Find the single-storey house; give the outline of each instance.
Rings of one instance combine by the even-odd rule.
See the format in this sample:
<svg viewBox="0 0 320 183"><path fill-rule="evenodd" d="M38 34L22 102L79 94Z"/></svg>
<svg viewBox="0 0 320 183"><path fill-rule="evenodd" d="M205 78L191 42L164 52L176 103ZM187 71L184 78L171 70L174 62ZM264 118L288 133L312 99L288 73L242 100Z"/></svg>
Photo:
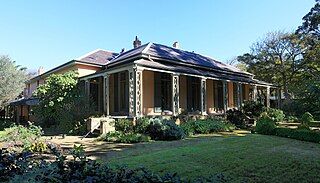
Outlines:
<svg viewBox="0 0 320 183"><path fill-rule="evenodd" d="M45 78L54 73L55 74L63 73L70 70L76 70L80 73L79 78L82 83L87 94L91 96L96 105L95 110L108 116L121 116L131 118L146 116L152 116L169 115L176 116L182 113L194 115L223 114L229 109L234 108L240 108L242 104L245 100L257 100L259 92L264 94L264 102L266 106L270 106L270 98L271 94L277 96L280 92L279 86L254 79L254 75L209 57L192 52L181 50L177 42L173 43L173 47L150 42L142 45L137 36L133 43L134 48L130 50L117 53L99 49L57 67L46 72L41 73L27 82L25 92L25 100L32 100L32 93L39 84L45 83ZM31 107L25 102L18 105L17 112L19 119L32 120L32 116L29 115ZM276 101L275 105L279 105Z"/></svg>

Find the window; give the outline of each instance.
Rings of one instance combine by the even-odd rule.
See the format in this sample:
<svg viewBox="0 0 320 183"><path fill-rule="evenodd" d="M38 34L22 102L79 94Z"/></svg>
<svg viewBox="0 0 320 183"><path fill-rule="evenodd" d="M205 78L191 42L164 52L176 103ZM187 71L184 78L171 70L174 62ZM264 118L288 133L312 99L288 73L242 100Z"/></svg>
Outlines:
<svg viewBox="0 0 320 183"><path fill-rule="evenodd" d="M129 97L128 92L129 94L128 77L128 71L114 74L114 92L115 100L114 104L115 108L115 112L128 112L129 104Z"/></svg>
<svg viewBox="0 0 320 183"><path fill-rule="evenodd" d="M166 73L155 72L154 79L154 85L155 93L154 97L155 105L155 112L162 112L166 110L172 111L172 88L171 75Z"/></svg>
<svg viewBox="0 0 320 183"><path fill-rule="evenodd" d="M187 77L187 105L188 111L199 111L201 110L200 106L201 106L201 82L200 78L194 77Z"/></svg>
<svg viewBox="0 0 320 183"><path fill-rule="evenodd" d="M214 81L214 89L215 97L214 95L215 99L214 97L215 105L215 109L218 113L218 111L222 111L224 107L223 104L223 99L224 101L223 94L223 85L222 81Z"/></svg>
<svg viewBox="0 0 320 183"><path fill-rule="evenodd" d="M242 87L242 101L245 101L246 99L246 85L244 84L243 83L241 89Z"/></svg>
<svg viewBox="0 0 320 183"><path fill-rule="evenodd" d="M233 95L234 103L234 107L238 107L238 99L239 101L238 94L238 84L234 82L233 83Z"/></svg>

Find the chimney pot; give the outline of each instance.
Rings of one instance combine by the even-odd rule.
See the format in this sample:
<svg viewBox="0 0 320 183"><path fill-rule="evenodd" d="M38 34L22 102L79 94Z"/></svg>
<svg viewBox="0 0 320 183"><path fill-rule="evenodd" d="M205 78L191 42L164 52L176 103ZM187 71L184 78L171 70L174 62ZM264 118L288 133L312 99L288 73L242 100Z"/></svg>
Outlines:
<svg viewBox="0 0 320 183"><path fill-rule="evenodd" d="M40 75L44 73L45 71L45 70L41 65L38 70L38 75Z"/></svg>
<svg viewBox="0 0 320 183"><path fill-rule="evenodd" d="M138 36L136 36L134 41L133 42L133 47L135 48L141 45L141 41L139 40Z"/></svg>
<svg viewBox="0 0 320 183"><path fill-rule="evenodd" d="M180 47L179 42L178 43L177 41L173 43L173 47L177 49L181 48Z"/></svg>

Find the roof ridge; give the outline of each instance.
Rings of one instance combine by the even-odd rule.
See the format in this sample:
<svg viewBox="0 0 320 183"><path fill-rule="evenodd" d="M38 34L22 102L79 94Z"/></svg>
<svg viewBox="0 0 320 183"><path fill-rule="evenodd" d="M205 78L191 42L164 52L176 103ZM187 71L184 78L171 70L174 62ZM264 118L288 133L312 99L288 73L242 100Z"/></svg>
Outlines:
<svg viewBox="0 0 320 183"><path fill-rule="evenodd" d="M141 53L146 53L150 48L153 43L154 42L150 42L148 43L147 44L147 45L143 50Z"/></svg>
<svg viewBox="0 0 320 183"><path fill-rule="evenodd" d="M81 60L90 55L96 52L100 51L104 51L112 53L117 53L112 51L111 51L99 48L97 49L96 49L90 52L78 57L75 59L73 60Z"/></svg>

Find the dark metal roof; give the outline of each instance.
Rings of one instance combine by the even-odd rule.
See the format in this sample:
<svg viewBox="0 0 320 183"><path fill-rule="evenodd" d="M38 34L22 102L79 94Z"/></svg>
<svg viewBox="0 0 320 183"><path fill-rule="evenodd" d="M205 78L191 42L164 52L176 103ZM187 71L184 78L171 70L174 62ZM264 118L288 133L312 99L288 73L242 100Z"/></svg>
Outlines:
<svg viewBox="0 0 320 183"><path fill-rule="evenodd" d="M161 61L170 60L175 63L179 65L183 64L187 64L195 66L205 67L205 68L241 74L249 76L252 76L252 74L244 71L206 56L201 55L193 52L190 52L163 45L155 43L150 43L143 45L119 55L117 58L113 59L110 63L121 63L121 61L128 59L131 57L144 54L156 57Z"/></svg>
<svg viewBox="0 0 320 183"><path fill-rule="evenodd" d="M7 102L4 104L9 105L17 106L20 105L31 105L29 106L37 105L39 102L39 100L35 98L21 98L13 101Z"/></svg>
<svg viewBox="0 0 320 183"><path fill-rule="evenodd" d="M120 54L109 51L98 49L100 50L96 50L85 55L76 59L77 60L90 64L105 65L110 62L110 60L114 59L117 55L119 55Z"/></svg>
<svg viewBox="0 0 320 183"><path fill-rule="evenodd" d="M165 70L178 72L190 74L205 76L214 78L221 79L236 81L251 83L267 85L274 86L278 86L276 85L257 80L246 77L237 76L228 74L224 74L216 72L200 69L183 66L169 64L167 63L162 63L151 61L144 59L140 59L133 62L139 65L153 68Z"/></svg>

